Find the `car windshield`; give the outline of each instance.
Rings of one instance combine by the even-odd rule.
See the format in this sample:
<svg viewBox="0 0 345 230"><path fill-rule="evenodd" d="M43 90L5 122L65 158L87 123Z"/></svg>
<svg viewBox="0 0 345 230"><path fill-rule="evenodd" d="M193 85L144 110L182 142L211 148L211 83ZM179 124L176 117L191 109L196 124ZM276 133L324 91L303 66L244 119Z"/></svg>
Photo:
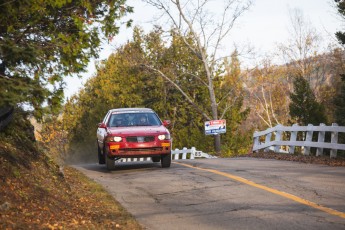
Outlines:
<svg viewBox="0 0 345 230"><path fill-rule="evenodd" d="M162 124L160 120L155 113L142 112L130 113L121 113L116 112L112 113L109 119L108 126L113 127L120 127L139 126L158 126Z"/></svg>

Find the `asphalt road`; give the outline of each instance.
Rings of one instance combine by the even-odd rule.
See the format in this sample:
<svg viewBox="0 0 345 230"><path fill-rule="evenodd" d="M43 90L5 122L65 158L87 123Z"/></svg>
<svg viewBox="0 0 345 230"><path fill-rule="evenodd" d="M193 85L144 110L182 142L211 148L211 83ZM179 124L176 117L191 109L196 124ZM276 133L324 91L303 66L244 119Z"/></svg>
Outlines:
<svg viewBox="0 0 345 230"><path fill-rule="evenodd" d="M162 169L159 163L142 162L120 163L115 171L109 172L101 165L95 164L79 165L75 167L94 180L103 185L146 229L266 229L325 229L330 230L345 229L345 168L306 164L294 162L248 158L232 158L228 159L211 159L176 161L169 169Z"/></svg>

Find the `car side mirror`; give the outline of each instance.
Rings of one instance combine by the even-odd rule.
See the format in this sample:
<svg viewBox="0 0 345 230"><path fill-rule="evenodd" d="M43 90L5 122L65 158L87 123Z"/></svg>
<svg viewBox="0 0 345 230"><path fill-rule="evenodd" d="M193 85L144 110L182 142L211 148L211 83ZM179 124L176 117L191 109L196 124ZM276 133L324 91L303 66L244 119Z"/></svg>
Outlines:
<svg viewBox="0 0 345 230"><path fill-rule="evenodd" d="M98 126L100 128L106 128L106 125L103 123L99 123Z"/></svg>
<svg viewBox="0 0 345 230"><path fill-rule="evenodd" d="M171 121L169 120L164 120L163 122L163 126L168 127L171 125Z"/></svg>

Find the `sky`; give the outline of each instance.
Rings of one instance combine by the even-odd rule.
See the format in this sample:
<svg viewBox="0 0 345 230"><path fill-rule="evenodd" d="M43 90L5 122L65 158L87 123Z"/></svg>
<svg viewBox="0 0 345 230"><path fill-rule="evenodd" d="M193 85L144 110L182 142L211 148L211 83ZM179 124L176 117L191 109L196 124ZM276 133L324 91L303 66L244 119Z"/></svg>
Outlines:
<svg viewBox="0 0 345 230"><path fill-rule="evenodd" d="M231 48L235 44L242 45L249 44L254 47L256 52L262 55L273 52L278 44L287 42L289 38L290 14L291 9L298 9L302 11L304 17L316 30L322 37L324 46L330 43L337 43L333 34L337 31L344 31L344 22L339 16L334 5L333 0L253 0L253 4L247 13L241 16L232 30L230 35L226 43L231 44ZM87 73L82 74L82 78L72 77L66 78L65 99L76 93L83 87L88 78L96 74L95 65L95 61L107 59L109 55L126 42L132 38L132 28L121 28L119 35L115 37L111 44L105 44L99 56L99 60L94 60L89 64ZM134 13L129 15L133 22L133 26L138 25L148 33L152 28L152 19L158 14L156 9L146 4L139 0L127 0L127 4L134 7ZM215 6L222 0L213 0Z"/></svg>

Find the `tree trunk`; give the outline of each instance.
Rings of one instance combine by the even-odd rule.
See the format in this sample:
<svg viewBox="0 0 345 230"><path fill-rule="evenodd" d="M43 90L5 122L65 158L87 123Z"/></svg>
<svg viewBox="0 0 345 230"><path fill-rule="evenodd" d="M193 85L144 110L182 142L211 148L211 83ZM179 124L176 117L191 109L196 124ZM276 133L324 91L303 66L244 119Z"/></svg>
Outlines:
<svg viewBox="0 0 345 230"><path fill-rule="evenodd" d="M219 133L218 135L214 135L214 146L216 153L217 156L220 156L221 152L221 137Z"/></svg>
<svg viewBox="0 0 345 230"><path fill-rule="evenodd" d="M209 91L211 102L212 117L214 120L218 120L218 105L217 105L215 93L211 75L209 71L207 71L208 75L209 83ZM221 139L220 134L214 136L214 148L217 156L218 154L218 157L221 153Z"/></svg>

